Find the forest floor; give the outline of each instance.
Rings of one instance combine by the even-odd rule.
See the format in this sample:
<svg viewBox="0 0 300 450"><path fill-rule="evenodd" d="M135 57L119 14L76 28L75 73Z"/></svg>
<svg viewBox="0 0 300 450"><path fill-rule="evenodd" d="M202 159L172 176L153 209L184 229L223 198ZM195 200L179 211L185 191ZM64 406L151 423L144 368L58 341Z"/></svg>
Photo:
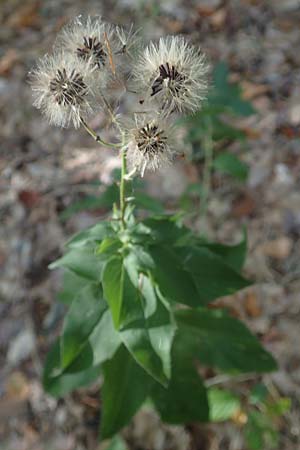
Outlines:
<svg viewBox="0 0 300 450"><path fill-rule="evenodd" d="M129 0L112 1L96 0L9 0L1 2L0 17L0 214L1 218L0 243L0 450L94 450L98 447L99 385L77 392L58 402L44 393L41 384L41 371L46 352L59 328L63 311L54 303L61 279L60 273L48 271L48 264L61 254L63 243L74 232L93 223L106 211L82 211L63 222L60 213L81 194L91 181L110 182L112 169L119 167L119 158L108 150L99 148L81 131L52 128L33 107L27 74L37 59L50 49L61 26L71 18L81 13L98 14L115 23L140 27L146 40L172 33L189 34L194 42L200 43L212 62L226 61L230 68L231 78L242 83L245 98L251 100L258 113L242 122L248 131L247 148L240 156L251 168L246 184L233 182L228 176L210 194L207 221L208 234L215 239L225 242L236 241L245 223L248 231L249 251L245 271L255 282L254 286L224 301L259 337L264 345L273 353L279 364L278 372L261 378L275 395L292 398L291 410L276 423L280 434L279 450L295 450L300 448L300 354L299 350L300 288L300 6L299 0L202 0L168 0L158 3ZM125 432L131 449L142 450L243 450L242 425L238 419L227 424L185 428L164 426L152 412L142 410ZM146 177L147 189L167 204L174 204L190 182L195 182L195 171L189 162L182 160L165 172ZM244 381L238 389L247 391L249 382ZM101 126L105 118L99 116L95 123Z"/></svg>

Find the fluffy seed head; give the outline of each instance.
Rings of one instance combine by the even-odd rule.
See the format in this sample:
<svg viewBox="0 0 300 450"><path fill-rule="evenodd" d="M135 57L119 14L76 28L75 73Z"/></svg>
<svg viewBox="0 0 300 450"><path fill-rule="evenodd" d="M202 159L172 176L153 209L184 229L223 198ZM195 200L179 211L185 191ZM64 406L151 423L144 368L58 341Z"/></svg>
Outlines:
<svg viewBox="0 0 300 450"><path fill-rule="evenodd" d="M115 27L103 21L99 16L83 18L79 16L63 28L59 34L56 41L56 46L66 52L68 52L79 60L92 65L101 73L102 79L109 76L114 70L114 66L113 55L120 50L121 45L116 36Z"/></svg>
<svg viewBox="0 0 300 450"><path fill-rule="evenodd" d="M135 57L138 50L139 50L140 44L140 39L138 36L138 30L134 31L133 26L132 24L128 30L127 30L122 27L117 26L115 30L117 40L119 41L119 45L120 47L118 51L119 54L124 54L129 56L130 57Z"/></svg>
<svg viewBox="0 0 300 450"><path fill-rule="evenodd" d="M198 110L206 94L208 85L207 76L209 68L204 56L197 47L189 44L183 37L174 36L168 36L159 40L158 44L150 43L141 56L134 70L134 76L135 82L142 90L147 92L146 100L153 100L157 102L159 109L168 114L175 111L182 112L192 112Z"/></svg>
<svg viewBox="0 0 300 450"><path fill-rule="evenodd" d="M76 129L80 126L80 117L85 119L94 112L97 101L97 97L96 92L99 88L99 83L94 74L94 68L89 65L75 59L70 55L62 53L56 53L51 56L47 55L40 60L36 69L30 74L30 78L34 99L34 105L44 113L51 124L63 127L68 127L72 122Z"/></svg>
<svg viewBox="0 0 300 450"><path fill-rule="evenodd" d="M171 141L168 124L157 116L141 114L139 115L135 114L135 125L127 131L127 160L130 170L136 168L141 174L142 177L146 169L154 171L170 163L176 153Z"/></svg>

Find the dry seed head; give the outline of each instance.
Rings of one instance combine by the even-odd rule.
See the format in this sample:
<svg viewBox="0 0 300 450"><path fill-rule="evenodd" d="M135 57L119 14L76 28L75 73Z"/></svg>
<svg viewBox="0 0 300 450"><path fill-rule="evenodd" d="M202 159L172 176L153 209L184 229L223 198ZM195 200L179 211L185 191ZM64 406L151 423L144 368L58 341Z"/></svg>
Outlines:
<svg viewBox="0 0 300 450"><path fill-rule="evenodd" d="M116 34L116 36L119 42L120 48L118 51L118 54L125 54L129 56L130 57L134 57L139 49L140 47L140 39L138 36L139 31L133 29L133 25L132 24L128 30L127 30L122 27L117 26L115 30Z"/></svg>
<svg viewBox="0 0 300 450"><path fill-rule="evenodd" d="M62 29L57 38L56 43L56 47L66 52L68 52L76 58L93 66L100 72L102 78L102 82L110 76L112 71L111 62L112 55L120 50L121 45L117 39L114 26L103 21L100 16L82 18L82 16L78 16L71 22Z"/></svg>
<svg viewBox="0 0 300 450"><path fill-rule="evenodd" d="M136 168L141 174L142 177L146 169L153 171L165 166L171 162L176 152L175 151L170 136L168 124L158 116L150 115L140 114L135 116L135 123L134 127L130 128L127 133L127 160L130 170Z"/></svg>
<svg viewBox="0 0 300 450"><path fill-rule="evenodd" d="M207 77L209 68L204 56L197 47L189 44L183 37L173 36L168 36L159 40L158 44L150 43L140 57L137 64L134 69L134 77L136 85L140 87L142 92L146 90L147 94L145 100L155 101L161 111L167 114L174 112L192 112L200 109L201 103L205 98L208 86Z"/></svg>
<svg viewBox="0 0 300 450"><path fill-rule="evenodd" d="M72 122L76 129L80 126L80 117L85 119L95 111L96 105L100 103L95 88L99 89L99 83L95 76L93 67L81 61L74 59L71 55L62 53L56 53L51 56L46 55L40 60L36 69L30 74L30 78L34 99L34 105L44 113L51 124L63 127L68 127Z"/></svg>

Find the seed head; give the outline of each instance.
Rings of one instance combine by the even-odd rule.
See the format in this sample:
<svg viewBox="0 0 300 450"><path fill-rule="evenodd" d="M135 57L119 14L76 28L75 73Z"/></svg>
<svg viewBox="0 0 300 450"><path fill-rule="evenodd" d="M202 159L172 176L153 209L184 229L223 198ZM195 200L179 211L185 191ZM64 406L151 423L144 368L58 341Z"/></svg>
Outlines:
<svg viewBox="0 0 300 450"><path fill-rule="evenodd" d="M114 69L113 65L116 64L112 60L114 54L119 50L121 45L116 38L115 27L103 21L100 16L83 18L79 16L63 28L59 34L56 41L56 46L65 52L68 52L80 61L90 64L100 72L102 79L102 83L109 76Z"/></svg>
<svg viewBox="0 0 300 450"><path fill-rule="evenodd" d="M127 131L127 160L130 170L136 168L141 174L142 177L146 169L154 171L170 163L176 153L172 145L168 124L158 116L139 114L141 115L135 115L135 125Z"/></svg>
<svg viewBox="0 0 300 450"><path fill-rule="evenodd" d="M40 60L36 69L30 74L30 78L34 99L34 105L44 113L51 124L63 127L68 127L72 122L77 129L80 125L81 117L85 119L94 112L97 101L97 97L95 87L97 85L93 67L75 59L70 55L62 53L56 53L51 56L47 55Z"/></svg>
<svg viewBox="0 0 300 450"><path fill-rule="evenodd" d="M160 110L167 114L171 113L175 111L182 112L193 112L200 108L201 103L205 97L208 85L207 79L208 67L204 56L199 49L194 46L189 44L183 37L178 37L168 36L159 40L158 44L150 43L141 56L134 70L134 76L135 82L142 90L147 92L146 100L155 101L158 105Z"/></svg>
<svg viewBox="0 0 300 450"><path fill-rule="evenodd" d="M118 54L122 54L126 55L130 57L135 57L140 47L140 39L138 35L139 31L139 30L134 31L133 26L132 24L128 30L127 30L122 27L117 26L115 30L117 39L119 42L119 47Z"/></svg>

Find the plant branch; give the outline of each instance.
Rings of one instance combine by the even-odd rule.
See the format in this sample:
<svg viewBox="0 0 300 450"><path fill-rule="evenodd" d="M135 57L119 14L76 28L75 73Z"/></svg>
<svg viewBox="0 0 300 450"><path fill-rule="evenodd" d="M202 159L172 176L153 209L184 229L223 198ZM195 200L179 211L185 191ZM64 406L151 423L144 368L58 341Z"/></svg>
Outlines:
<svg viewBox="0 0 300 450"><path fill-rule="evenodd" d="M121 171L120 192L120 208L121 220L122 228L125 229L125 220L124 220L126 204L125 193L126 172L126 157L125 148L123 145L121 152L121 158L122 164Z"/></svg>
<svg viewBox="0 0 300 450"><path fill-rule="evenodd" d="M120 142L119 144L107 142L102 139L100 135L97 134L93 129L89 127L87 123L81 118L82 119L80 119L83 126L90 136L97 142L104 146L117 149L121 148L122 144Z"/></svg>
<svg viewBox="0 0 300 450"><path fill-rule="evenodd" d="M255 379L259 376L255 373L250 373L248 374L243 374L236 376L230 376L225 374L219 375L216 376L206 380L205 383L206 387L209 387L230 382L239 383L237 382L242 382Z"/></svg>

